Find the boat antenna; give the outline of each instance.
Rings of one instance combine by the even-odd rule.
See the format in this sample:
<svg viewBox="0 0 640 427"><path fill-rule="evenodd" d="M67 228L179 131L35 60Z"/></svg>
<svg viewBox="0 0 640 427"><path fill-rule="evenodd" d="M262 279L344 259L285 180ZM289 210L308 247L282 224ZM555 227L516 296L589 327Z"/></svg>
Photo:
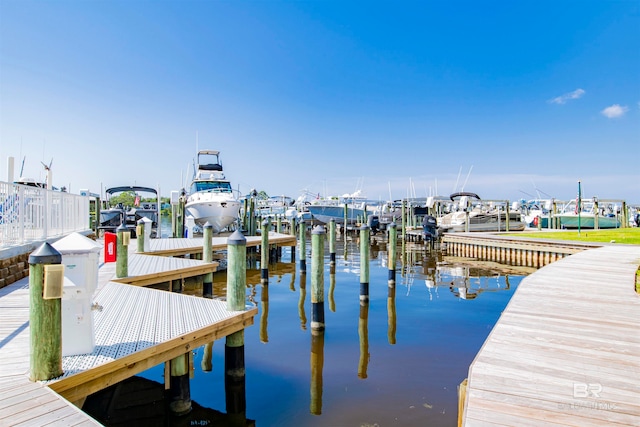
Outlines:
<svg viewBox="0 0 640 427"><path fill-rule="evenodd" d="M465 187L468 180L471 172L473 168L473 164L470 168L464 183L462 187L461 186L461 191L464 191L464 187Z"/></svg>
<svg viewBox="0 0 640 427"><path fill-rule="evenodd" d="M24 166L26 158L26 156L24 156L22 161L20 173L19 177L22 177L23 175Z"/></svg>
<svg viewBox="0 0 640 427"><path fill-rule="evenodd" d="M458 176L452 192L453 193L455 193L457 190L460 177L462 168L462 166L460 166Z"/></svg>

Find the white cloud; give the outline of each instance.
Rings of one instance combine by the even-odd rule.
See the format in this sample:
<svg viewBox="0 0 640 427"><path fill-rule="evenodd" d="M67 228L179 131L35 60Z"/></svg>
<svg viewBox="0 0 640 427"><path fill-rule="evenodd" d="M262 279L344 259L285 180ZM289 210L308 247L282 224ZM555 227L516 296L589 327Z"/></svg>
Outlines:
<svg viewBox="0 0 640 427"><path fill-rule="evenodd" d="M585 90L579 88L575 90L575 91L561 95L548 101L550 103L561 104L565 104L568 100L577 99L581 98L586 92Z"/></svg>
<svg viewBox="0 0 640 427"><path fill-rule="evenodd" d="M628 111L628 107L624 106L620 106L619 104L615 104L613 105L608 107L601 111L601 114L608 118L617 118L622 116Z"/></svg>

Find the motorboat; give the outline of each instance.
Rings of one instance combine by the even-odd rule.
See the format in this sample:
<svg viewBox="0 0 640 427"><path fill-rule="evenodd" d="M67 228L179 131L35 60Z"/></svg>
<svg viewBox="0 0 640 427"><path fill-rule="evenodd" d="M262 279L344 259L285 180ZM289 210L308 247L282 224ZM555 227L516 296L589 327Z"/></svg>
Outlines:
<svg viewBox="0 0 640 427"><path fill-rule="evenodd" d="M211 224L214 233L218 233L226 229L238 220L241 207L241 202L233 191L230 181L226 179L220 159L220 152L213 150L200 150L197 154L197 163L185 206L187 215L193 216L195 223L202 228L207 222Z"/></svg>
<svg viewBox="0 0 640 427"><path fill-rule="evenodd" d="M339 224L344 225L346 220L347 225L354 225L360 220L364 219L367 208L367 199L358 191L351 194L345 194L341 196L325 198L319 198L311 202L307 207L308 211L316 221L327 224L332 220Z"/></svg>
<svg viewBox="0 0 640 427"><path fill-rule="evenodd" d="M617 216L621 210L620 206L602 201L598 204L595 199L582 199L578 207L577 201L573 200L564 205L560 212L554 215L562 229L576 229L580 228L589 229L604 229L621 228L621 223Z"/></svg>
<svg viewBox="0 0 640 427"><path fill-rule="evenodd" d="M503 210L498 206L494 206L483 203L477 194L468 192L459 192L450 195L451 202L454 202L453 211L439 218L438 219L438 226L440 230L444 232L449 231L459 232L463 231L478 232L521 231L525 229L526 225L522 220L520 212Z"/></svg>
<svg viewBox="0 0 640 427"><path fill-rule="evenodd" d="M100 217L98 229L101 233L108 232L115 232L118 227L124 223L134 239L136 236L136 229L138 221L144 217L151 221L151 237L154 238L157 236L160 215L159 211L160 201L158 192L154 188L138 186L120 186L118 187L112 187L105 190L105 199L100 213ZM145 194L150 197L144 197Z"/></svg>

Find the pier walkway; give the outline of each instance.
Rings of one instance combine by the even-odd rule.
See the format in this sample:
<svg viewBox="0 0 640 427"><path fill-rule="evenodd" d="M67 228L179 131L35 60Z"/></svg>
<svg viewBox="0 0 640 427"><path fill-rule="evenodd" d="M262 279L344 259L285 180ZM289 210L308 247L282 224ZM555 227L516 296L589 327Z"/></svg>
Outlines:
<svg viewBox="0 0 640 427"><path fill-rule="evenodd" d="M112 281L115 275L115 263L107 263L100 267L98 288L92 300L102 306L102 310L94 312L95 347L93 353L63 357L63 376L47 382L32 382L28 380L30 347L29 324L29 293L27 277L0 290L0 426L81 425L79 426L100 425L71 403L81 404L88 395L139 373L160 363L168 361L195 348L243 329L252 324L258 308L252 308L245 311L227 311L225 302L123 284ZM179 262L205 264L201 261L183 259ZM154 274L148 270L138 272L144 275ZM159 273L156 280L166 280ZM215 268L212 262L208 268ZM142 258L147 255L134 255Z"/></svg>
<svg viewBox="0 0 640 427"><path fill-rule="evenodd" d="M201 254L203 249L204 238L182 238L150 239L150 249L145 251L145 254L149 254L167 256L179 256L195 254ZM296 236L281 233L269 232L269 245L288 246L295 247L297 242ZM226 250L228 237L220 236L212 237L212 251ZM247 248L261 246L261 236L245 236Z"/></svg>
<svg viewBox="0 0 640 427"><path fill-rule="evenodd" d="M468 426L508 425L513 426L640 426L640 296L635 291L635 277L640 261L640 245L610 245L605 247L580 252L551 264L527 277L523 280L473 362L469 370L462 424Z"/></svg>

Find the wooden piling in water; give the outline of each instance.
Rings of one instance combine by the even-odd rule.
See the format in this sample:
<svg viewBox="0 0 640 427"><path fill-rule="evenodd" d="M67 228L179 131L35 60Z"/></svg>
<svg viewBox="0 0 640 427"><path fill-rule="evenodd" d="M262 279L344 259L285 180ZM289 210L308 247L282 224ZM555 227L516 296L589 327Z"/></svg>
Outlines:
<svg viewBox="0 0 640 427"><path fill-rule="evenodd" d="M311 291L312 313L311 330L324 330L325 327L324 314L324 242L325 232L323 227L318 225L312 230L312 242L311 279Z"/></svg>
<svg viewBox="0 0 640 427"><path fill-rule="evenodd" d="M336 260L336 224L335 219L331 219L329 226L329 245L330 259L330 263L335 264Z"/></svg>
<svg viewBox="0 0 640 427"><path fill-rule="evenodd" d="M169 408L172 413L176 415L184 415L191 411L192 407L190 395L189 353L185 353L169 361L170 367L169 402Z"/></svg>
<svg viewBox="0 0 640 427"><path fill-rule="evenodd" d="M30 299L29 316L30 338L30 365L29 380L34 381L49 380L63 375L62 362L62 319L61 302L63 279L62 255L48 243L44 243L29 255L29 291ZM54 269L58 269L57 273Z"/></svg>
<svg viewBox="0 0 640 427"><path fill-rule="evenodd" d="M299 235L300 257L299 265L301 273L306 273L306 224L304 220L301 220L299 226Z"/></svg>
<svg viewBox="0 0 640 427"><path fill-rule="evenodd" d="M269 221L264 220L261 225L261 244L260 248L261 262L261 283L268 283L268 276L269 254Z"/></svg>
<svg viewBox="0 0 640 427"><path fill-rule="evenodd" d="M228 414L242 418L246 415L244 340L244 329L226 336L225 351L225 383L226 409ZM246 311L246 239L240 231L235 231L228 239L227 306L227 310L234 311Z"/></svg>
<svg viewBox="0 0 640 427"><path fill-rule="evenodd" d="M393 281L395 285L396 277L397 249L397 227L394 221L388 226L388 252L389 256L388 263L388 278L389 282Z"/></svg>
<svg viewBox="0 0 640 427"><path fill-rule="evenodd" d="M370 244L369 240L370 230L366 224L360 227L360 300L369 301L369 254Z"/></svg>
<svg viewBox="0 0 640 427"><path fill-rule="evenodd" d="M213 226L209 221L204 225L203 232L203 261L210 264L213 260L212 240L213 234ZM203 297L208 298L213 298L213 273L208 273L204 276L203 283Z"/></svg>

